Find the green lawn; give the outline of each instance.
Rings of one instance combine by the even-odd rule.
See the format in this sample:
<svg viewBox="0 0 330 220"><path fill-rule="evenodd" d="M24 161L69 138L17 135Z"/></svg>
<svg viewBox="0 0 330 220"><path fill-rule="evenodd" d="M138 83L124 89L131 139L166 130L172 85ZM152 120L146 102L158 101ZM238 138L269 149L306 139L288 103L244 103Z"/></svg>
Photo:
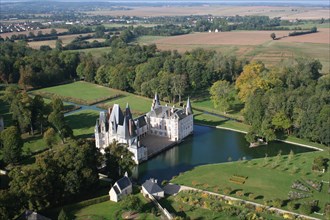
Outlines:
<svg viewBox="0 0 330 220"><path fill-rule="evenodd" d="M104 103L103 107L107 108L113 106L113 104L119 104L122 110L123 110L126 108L126 104L128 103L134 116L138 116L142 114L146 113L150 110L152 102L152 100L151 99L140 96L135 95L130 93L124 93L119 97L111 100L105 103Z"/></svg>
<svg viewBox="0 0 330 220"><path fill-rule="evenodd" d="M241 131L246 132L249 130L249 126L243 123L237 122L233 120L227 120L227 119L216 116L209 114L202 113L201 111L195 110L194 111L194 123L198 124L205 125L213 126L221 128L221 127L231 129L237 130Z"/></svg>
<svg viewBox="0 0 330 220"><path fill-rule="evenodd" d="M123 212L122 208L121 207L121 202L116 203L116 202L109 201L105 201L100 203L83 207L79 206L79 202L78 204L74 204L69 206L69 213L70 215L75 217L75 219L84 220L89 219L87 220L109 219L116 219L116 216L120 216ZM157 219L154 215L150 213L151 209L153 206L152 202L143 197L141 193L137 194L137 195L140 200L142 204L142 209L139 220L140 219Z"/></svg>
<svg viewBox="0 0 330 220"><path fill-rule="evenodd" d="M142 44L148 44L153 41L161 39L166 38L166 36L152 36L146 35L148 36L142 36L137 38L136 41L137 43Z"/></svg>
<svg viewBox="0 0 330 220"><path fill-rule="evenodd" d="M329 181L330 175L329 170L325 174L317 173L311 171L312 163L315 157L320 156L329 156L329 152L312 152L310 153L298 154L289 162L287 156L282 156L277 167L273 168L272 167L276 158L258 159L248 161L219 164L207 165L197 167L190 171L188 171L172 180L173 183L191 186L219 193L223 193L223 189L227 187L231 187L232 191L242 190L245 193L253 193L256 197L255 202L262 203L266 200L272 200L276 198L284 200L288 199L288 194L291 189L292 181L299 180L305 180L310 179L320 181L322 180ZM318 192L314 190L311 198L298 200L297 203L301 203L302 201L319 200L320 212L323 212L324 206L326 202L330 202L329 194L327 193L329 185L327 184L323 184L322 191ZM234 175L247 176L248 178L244 184L238 184L230 182L229 179ZM242 199L251 200L246 196L241 196ZM235 196L234 192L231 196ZM287 207L281 207L285 209Z"/></svg>
<svg viewBox="0 0 330 220"><path fill-rule="evenodd" d="M110 96L118 94L118 91L113 89L94 84L81 81L52 87L45 88L38 90L37 90L32 93L44 92L51 93L62 96L68 97L72 97L77 99L81 99L87 101L100 100L98 99L106 98Z"/></svg>
<svg viewBox="0 0 330 220"><path fill-rule="evenodd" d="M83 110L76 113L66 116L65 119L69 125L73 130L74 135L79 138L91 138L94 133L94 127L97 119L99 115L99 111L89 110Z"/></svg>

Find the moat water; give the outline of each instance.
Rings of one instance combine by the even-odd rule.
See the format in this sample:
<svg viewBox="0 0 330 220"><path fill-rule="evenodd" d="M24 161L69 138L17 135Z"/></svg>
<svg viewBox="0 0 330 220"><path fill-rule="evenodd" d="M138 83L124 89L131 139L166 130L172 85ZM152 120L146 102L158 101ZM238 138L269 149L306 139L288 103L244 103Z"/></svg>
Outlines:
<svg viewBox="0 0 330 220"><path fill-rule="evenodd" d="M249 144L245 139L244 134L232 131L196 125L194 127L194 134L186 139L180 144L139 165L134 171L133 177L137 179L140 183L150 178L156 178L160 181L164 180L168 180L182 172L192 169L193 167L205 164L220 163L245 159L262 158L267 154L269 156L276 156L281 151L282 155L290 154L289 153L291 149L295 154L297 153L310 152L315 150L281 142L272 142L267 145L249 148Z"/></svg>

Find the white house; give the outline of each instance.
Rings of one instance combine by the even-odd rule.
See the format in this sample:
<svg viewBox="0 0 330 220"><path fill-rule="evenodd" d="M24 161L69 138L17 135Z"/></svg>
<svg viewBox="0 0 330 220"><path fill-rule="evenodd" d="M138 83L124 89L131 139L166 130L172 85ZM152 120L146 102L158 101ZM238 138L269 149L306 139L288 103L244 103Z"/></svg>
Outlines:
<svg viewBox="0 0 330 220"><path fill-rule="evenodd" d="M116 202L120 201L125 195L128 195L132 193L132 184L129 178L128 179L127 171L124 176L116 182L110 190L109 192L110 200Z"/></svg>
<svg viewBox="0 0 330 220"><path fill-rule="evenodd" d="M142 186L142 194L147 197L150 195L154 196L157 199L164 198L164 190L157 184L157 180L152 178L150 179L145 181Z"/></svg>

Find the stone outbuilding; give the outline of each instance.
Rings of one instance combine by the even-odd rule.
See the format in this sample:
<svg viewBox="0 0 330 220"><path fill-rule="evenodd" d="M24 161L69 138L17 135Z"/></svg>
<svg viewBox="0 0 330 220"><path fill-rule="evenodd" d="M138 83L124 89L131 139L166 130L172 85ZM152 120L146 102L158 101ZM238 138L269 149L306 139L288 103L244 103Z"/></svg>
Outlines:
<svg viewBox="0 0 330 220"><path fill-rule="evenodd" d="M123 197L132 193L132 184L129 178L128 177L127 173L125 173L125 176L118 180L109 191L110 200L116 202L120 201Z"/></svg>
<svg viewBox="0 0 330 220"><path fill-rule="evenodd" d="M142 186L142 192L145 197L149 197L149 195L151 195L155 197L157 199L163 198L164 196L164 190L157 184L157 180L152 178L150 179L145 181Z"/></svg>

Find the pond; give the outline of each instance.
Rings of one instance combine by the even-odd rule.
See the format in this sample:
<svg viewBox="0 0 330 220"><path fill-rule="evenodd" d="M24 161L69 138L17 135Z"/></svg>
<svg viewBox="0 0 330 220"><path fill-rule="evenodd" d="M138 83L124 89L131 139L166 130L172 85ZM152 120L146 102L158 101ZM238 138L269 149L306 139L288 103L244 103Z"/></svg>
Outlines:
<svg viewBox="0 0 330 220"><path fill-rule="evenodd" d="M195 125L193 135L185 139L185 141L178 145L139 165L134 171L133 176L135 178L141 183L150 178L155 178L160 181L165 180L169 180L174 176L191 169L196 166L206 164L219 163L244 159L263 158L266 154L269 156L276 156L281 151L282 155L289 154L290 150L293 150L294 154L315 151L312 149L306 148L282 142L275 141L263 146L253 148L249 148L249 143L244 139L245 134L232 131L203 126Z"/></svg>

